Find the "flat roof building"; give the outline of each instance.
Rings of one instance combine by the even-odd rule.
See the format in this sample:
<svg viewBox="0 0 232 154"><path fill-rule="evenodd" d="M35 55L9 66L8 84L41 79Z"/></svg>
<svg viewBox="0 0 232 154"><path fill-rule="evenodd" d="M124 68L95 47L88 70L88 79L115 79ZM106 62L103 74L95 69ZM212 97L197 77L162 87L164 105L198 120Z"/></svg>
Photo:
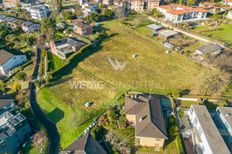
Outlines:
<svg viewBox="0 0 232 154"><path fill-rule="evenodd" d="M206 107L207 106L201 105L191 105L189 113L189 118L193 128L192 139L192 140L194 144L197 148L197 152L205 154L230 154L230 152L225 143L213 120L211 116Z"/></svg>

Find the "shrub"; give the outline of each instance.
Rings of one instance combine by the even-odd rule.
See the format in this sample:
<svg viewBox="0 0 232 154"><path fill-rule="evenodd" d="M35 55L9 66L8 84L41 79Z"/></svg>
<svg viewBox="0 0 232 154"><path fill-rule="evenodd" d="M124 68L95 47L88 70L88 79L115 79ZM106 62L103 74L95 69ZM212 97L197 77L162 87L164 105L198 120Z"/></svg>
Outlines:
<svg viewBox="0 0 232 154"><path fill-rule="evenodd" d="M24 72L20 72L16 74L16 78L19 80L21 80L25 81L27 76L28 75Z"/></svg>
<svg viewBox="0 0 232 154"><path fill-rule="evenodd" d="M176 125L172 125L169 129L169 134L172 136L177 136L179 133L178 129Z"/></svg>

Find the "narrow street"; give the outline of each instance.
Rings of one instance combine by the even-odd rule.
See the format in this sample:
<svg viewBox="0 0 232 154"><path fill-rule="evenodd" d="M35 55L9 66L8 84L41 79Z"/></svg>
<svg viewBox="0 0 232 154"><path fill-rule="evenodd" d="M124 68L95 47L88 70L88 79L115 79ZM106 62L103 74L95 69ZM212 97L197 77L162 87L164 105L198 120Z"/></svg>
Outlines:
<svg viewBox="0 0 232 154"><path fill-rule="evenodd" d="M40 123L44 126L46 130L48 135L49 143L47 152L50 154L58 154L59 152L59 142L60 140L58 131L56 125L51 121L47 118L41 109L37 102L36 95L36 87L33 81L37 80L39 72L41 50L38 49L36 57L36 61L33 74L32 75L32 80L30 84L30 107L34 116L38 119Z"/></svg>

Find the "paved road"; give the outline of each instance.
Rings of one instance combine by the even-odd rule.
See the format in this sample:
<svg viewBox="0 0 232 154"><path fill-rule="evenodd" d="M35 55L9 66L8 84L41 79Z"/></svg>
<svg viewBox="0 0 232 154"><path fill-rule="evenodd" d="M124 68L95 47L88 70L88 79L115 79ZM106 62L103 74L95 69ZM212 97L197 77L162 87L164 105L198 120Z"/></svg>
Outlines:
<svg viewBox="0 0 232 154"><path fill-rule="evenodd" d="M32 81L30 84L30 105L32 112L37 119L42 123L46 130L48 135L49 140L48 151L49 154L58 154L59 152L59 143L60 139L59 138L59 134L56 125L45 116L37 102L36 95L36 88L34 83ZM33 74L32 75L32 80L36 80L38 76L39 72L39 68L40 60L41 50L38 50L37 53L36 63Z"/></svg>
<svg viewBox="0 0 232 154"><path fill-rule="evenodd" d="M149 19L155 22L159 23L163 26L167 28L171 28L176 31L183 34L198 40L201 41L208 43L211 43L216 44L225 48L227 48L223 45L225 44L219 44L218 42L210 40L194 34L190 33L178 28L174 27L171 25L158 20L150 16L149 15Z"/></svg>

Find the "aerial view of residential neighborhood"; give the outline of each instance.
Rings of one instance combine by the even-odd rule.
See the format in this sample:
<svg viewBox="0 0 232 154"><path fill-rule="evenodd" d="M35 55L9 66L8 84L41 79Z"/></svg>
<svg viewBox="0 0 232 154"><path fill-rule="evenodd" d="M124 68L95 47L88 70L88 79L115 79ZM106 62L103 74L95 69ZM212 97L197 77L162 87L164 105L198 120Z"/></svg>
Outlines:
<svg viewBox="0 0 232 154"><path fill-rule="evenodd" d="M232 154L232 0L0 0L0 154Z"/></svg>

